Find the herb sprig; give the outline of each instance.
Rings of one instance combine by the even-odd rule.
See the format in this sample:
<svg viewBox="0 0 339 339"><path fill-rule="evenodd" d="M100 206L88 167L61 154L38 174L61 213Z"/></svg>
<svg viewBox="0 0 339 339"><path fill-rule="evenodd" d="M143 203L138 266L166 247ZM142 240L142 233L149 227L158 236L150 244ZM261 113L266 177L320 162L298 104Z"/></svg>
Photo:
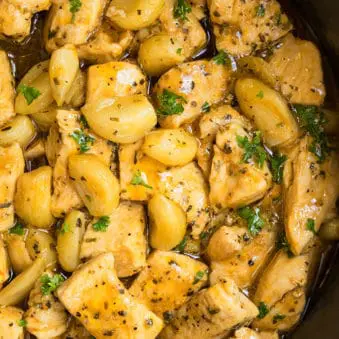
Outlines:
<svg viewBox="0 0 339 339"><path fill-rule="evenodd" d="M252 208L248 206L238 209L238 213L240 217L246 220L250 234L255 237L262 229L265 224L265 222L261 216L259 207Z"/></svg>
<svg viewBox="0 0 339 339"><path fill-rule="evenodd" d="M187 102L183 97L176 94L166 89L165 89L162 94L158 96L158 98L160 105L159 109L157 110L160 115L164 115L166 116L170 115L181 114L184 112L184 108L183 104L187 103Z"/></svg>
<svg viewBox="0 0 339 339"><path fill-rule="evenodd" d="M110 222L110 220L109 216L102 216L98 219L99 220L92 225L92 226L95 231L100 232L106 232Z"/></svg>
<svg viewBox="0 0 339 339"><path fill-rule="evenodd" d="M283 155L279 153L278 153L271 155L269 159L271 164L272 176L273 181L277 183L278 184L282 184L283 174L284 165L287 159L286 155Z"/></svg>
<svg viewBox="0 0 339 339"><path fill-rule="evenodd" d="M72 14L72 23L73 23L75 19L75 15L80 9L82 5L82 4L81 0L69 0L70 5L69 9Z"/></svg>
<svg viewBox="0 0 339 339"><path fill-rule="evenodd" d="M184 0L178 0L176 6L174 7L173 14L174 18L179 19L183 21L188 21L187 14L189 14L192 10L191 6Z"/></svg>
<svg viewBox="0 0 339 339"><path fill-rule="evenodd" d="M257 317L257 318L262 319L269 313L269 310L267 306L264 302L260 302L258 306L259 314Z"/></svg>
<svg viewBox="0 0 339 339"><path fill-rule="evenodd" d="M34 87L29 86L22 84L18 86L18 92L22 94L25 98L28 105L31 105L34 100L38 98L41 94L41 92L37 89Z"/></svg>
<svg viewBox="0 0 339 339"><path fill-rule="evenodd" d="M138 170L134 175L131 181L132 186L133 185L138 185L146 187L144 188L152 189L152 186L148 185L142 176L142 174L140 170Z"/></svg>
<svg viewBox="0 0 339 339"><path fill-rule="evenodd" d="M64 277L60 274L55 274L52 276L50 276L46 274L45 274L40 278L41 286L41 291L43 295L48 295L55 291L61 284L61 283L65 281Z"/></svg>
<svg viewBox="0 0 339 339"><path fill-rule="evenodd" d="M89 151L95 140L95 138L87 134L82 130L76 130L69 135L77 142L80 147L80 152L83 153Z"/></svg>
<svg viewBox="0 0 339 339"><path fill-rule="evenodd" d="M22 224L18 222L15 226L9 229L9 233L12 234L23 235L24 233L24 228Z"/></svg>

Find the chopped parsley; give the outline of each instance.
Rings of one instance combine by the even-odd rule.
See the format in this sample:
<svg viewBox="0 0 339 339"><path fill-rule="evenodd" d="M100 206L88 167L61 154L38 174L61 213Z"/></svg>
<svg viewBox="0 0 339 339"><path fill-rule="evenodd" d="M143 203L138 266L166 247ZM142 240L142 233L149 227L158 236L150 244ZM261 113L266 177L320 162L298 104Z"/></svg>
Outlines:
<svg viewBox="0 0 339 339"><path fill-rule="evenodd" d="M188 21L187 14L191 12L192 10L191 6L184 0L178 0L173 12L174 18L180 19L183 21Z"/></svg>
<svg viewBox="0 0 339 339"><path fill-rule="evenodd" d="M284 319L285 317L286 319L286 316L281 314L278 314L274 315L274 316L272 320L273 324L275 324L279 321Z"/></svg>
<svg viewBox="0 0 339 339"><path fill-rule="evenodd" d="M38 89L22 84L18 86L18 92L22 94L25 98L28 105L29 105L42 94L41 93Z"/></svg>
<svg viewBox="0 0 339 339"><path fill-rule="evenodd" d="M242 160L245 163L249 163L249 160L252 159L258 164L260 168L263 167L265 161L267 157L267 152L266 154L265 150L262 145L261 136L261 132L257 131L256 131L252 141L249 141L248 137L246 136L244 137L237 135L236 138L239 148L240 147L244 149L244 152Z"/></svg>
<svg viewBox="0 0 339 339"><path fill-rule="evenodd" d="M52 276L50 276L46 274L45 274L40 278L41 286L41 291L43 295L48 295L55 291L61 284L65 280L63 276L60 274L56 274Z"/></svg>
<svg viewBox="0 0 339 339"><path fill-rule="evenodd" d="M75 19L75 15L80 9L82 5L82 4L81 0L69 0L70 5L69 9L72 14L72 23L73 23Z"/></svg>
<svg viewBox="0 0 339 339"><path fill-rule="evenodd" d="M201 107L201 112L205 113L210 112L210 108L211 108L210 104L207 102L205 102Z"/></svg>
<svg viewBox="0 0 339 339"><path fill-rule="evenodd" d="M260 214L260 210L258 207L254 208L252 208L248 206L238 209L238 213L240 217L246 220L248 228L249 231L252 236L256 236L262 229L265 223Z"/></svg>
<svg viewBox="0 0 339 339"><path fill-rule="evenodd" d="M309 148L309 151L315 154L321 164L330 152L327 135L325 134L324 127L326 120L323 113L315 106L308 106L297 104L292 106L295 113L296 117L301 128L305 129L309 135L313 138L313 141Z"/></svg>
<svg viewBox="0 0 339 339"><path fill-rule="evenodd" d="M188 238L189 237L185 235L181 242L175 247L175 250L180 251L178 252L183 253L185 249L187 242Z"/></svg>
<svg viewBox="0 0 339 339"><path fill-rule="evenodd" d="M80 147L80 152L83 153L84 153L90 150L90 146L94 144L95 138L87 134L82 130L75 130L74 132L69 135L77 142Z"/></svg>
<svg viewBox="0 0 339 339"><path fill-rule="evenodd" d="M193 283L193 285L197 284L198 282L202 280L206 273L205 271L198 271L195 275Z"/></svg>
<svg viewBox="0 0 339 339"><path fill-rule="evenodd" d="M21 319L17 322L18 324L18 326L22 327L26 327L27 325L27 321L23 319Z"/></svg>
<svg viewBox="0 0 339 339"><path fill-rule="evenodd" d="M268 314L269 310L267 306L264 302L260 302L258 307L259 313L259 315L257 317L260 319L262 319Z"/></svg>
<svg viewBox="0 0 339 339"><path fill-rule="evenodd" d="M307 230L311 231L312 232L313 232L316 236L317 232L315 229L315 220L313 219L309 219L311 218L307 219L306 226Z"/></svg>
<svg viewBox="0 0 339 339"><path fill-rule="evenodd" d="M60 233L63 234L70 232L70 225L66 223L63 223L60 229Z"/></svg>
<svg viewBox="0 0 339 339"><path fill-rule="evenodd" d="M24 233L24 228L22 224L20 223L15 223L17 224L13 227L9 229L9 233L12 234L23 235Z"/></svg>
<svg viewBox="0 0 339 339"><path fill-rule="evenodd" d="M261 89L257 94L256 97L262 99L264 98L264 93Z"/></svg>
<svg viewBox="0 0 339 339"><path fill-rule="evenodd" d="M92 225L94 226L92 226L95 231L102 232L106 232L110 222L110 220L109 216L102 216L98 219L99 220Z"/></svg>
<svg viewBox="0 0 339 339"><path fill-rule="evenodd" d="M261 4L257 6L256 9L256 16L259 17L264 17L265 15L266 10L263 4Z"/></svg>
<svg viewBox="0 0 339 339"><path fill-rule="evenodd" d="M282 183L284 164L287 159L286 155L283 155L279 153L277 153L270 157L271 169L272 171L273 181L277 183L277 184L281 184Z"/></svg>
<svg viewBox="0 0 339 339"><path fill-rule="evenodd" d="M287 253L288 257L291 258L294 256L290 248L290 244L289 244L287 239L286 236L285 232L281 232L278 237L278 239L276 243L276 246L278 250L282 249L283 250Z"/></svg>
<svg viewBox="0 0 339 339"><path fill-rule="evenodd" d="M185 111L184 110L183 104L187 103L187 102L183 97L176 94L166 89L165 89L162 94L158 96L158 99L160 104L160 108L158 109L158 113L162 115L170 115L181 114Z"/></svg>
<svg viewBox="0 0 339 339"><path fill-rule="evenodd" d="M131 181L132 186L133 185L138 185L146 187L144 188L152 189L153 187L147 184L143 177L142 178L142 174L140 170L137 170L137 171L134 175Z"/></svg>
<svg viewBox="0 0 339 339"><path fill-rule="evenodd" d="M212 58L213 62L218 65L231 65L232 62L229 56L225 51L221 50L217 55Z"/></svg>
<svg viewBox="0 0 339 339"><path fill-rule="evenodd" d="M85 116L83 115L82 114L79 118L79 122L80 122L82 128L84 129L88 129L89 127L88 123Z"/></svg>
<svg viewBox="0 0 339 339"><path fill-rule="evenodd" d="M182 51L182 48L178 48L176 51L177 54L180 55L181 55Z"/></svg>

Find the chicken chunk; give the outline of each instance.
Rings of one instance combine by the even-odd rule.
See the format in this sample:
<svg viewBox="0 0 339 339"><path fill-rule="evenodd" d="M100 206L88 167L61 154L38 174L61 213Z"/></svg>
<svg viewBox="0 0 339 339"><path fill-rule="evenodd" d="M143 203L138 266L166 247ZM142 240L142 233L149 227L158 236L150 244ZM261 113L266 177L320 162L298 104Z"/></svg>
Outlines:
<svg viewBox="0 0 339 339"><path fill-rule="evenodd" d="M216 37L216 43L218 51L224 50L233 55L238 56L249 55L252 51L262 48L266 44L276 40L284 36L292 29L292 25L290 24L286 15L282 13L279 3L275 0L251 0L247 1L237 0L208 0L213 26L213 30Z"/></svg>
<svg viewBox="0 0 339 339"><path fill-rule="evenodd" d="M108 0L82 0L78 6L73 5L72 6L68 0L53 0L53 4L49 12L44 29L45 48L49 53L67 44L79 45L84 44L87 42L93 32L98 28L101 23L102 16Z"/></svg>
<svg viewBox="0 0 339 339"><path fill-rule="evenodd" d="M235 326L249 321L256 317L258 313L258 309L246 296L241 293L235 283L231 280L226 280L206 289L201 291L185 304L177 311L173 320L160 334L161 339L169 338L173 339L178 338L182 339L195 338L221 338L226 336L230 330Z"/></svg>
<svg viewBox="0 0 339 339"><path fill-rule="evenodd" d="M287 293L279 302L278 302L271 308L269 312L265 317L261 319L257 319L253 322L252 326L261 330L276 330L287 331L293 327L299 320L302 313L304 309L306 300L304 288L297 288Z"/></svg>
<svg viewBox="0 0 339 339"><path fill-rule="evenodd" d="M183 107L183 112L180 114L176 114L164 117L159 121L162 127L167 128L177 128L186 123L189 123L197 119L202 113L202 107L206 102L210 105L216 104L222 100L226 94L229 85L230 75L230 71L226 66L217 64L212 61L200 60L181 64L171 69L160 77L154 89L154 93L157 99L157 106L161 111L166 110L165 100L167 91L175 98L179 96L175 101Z"/></svg>
<svg viewBox="0 0 339 339"><path fill-rule="evenodd" d="M161 330L163 326L162 320L158 318L155 314L148 310L146 306L137 302L124 287L117 277L114 268L114 258L112 253L108 253L99 255L82 266L57 290L58 297L70 313L78 319L86 328L90 333L98 339L104 339L108 337L122 338L155 338Z"/></svg>
<svg viewBox="0 0 339 339"><path fill-rule="evenodd" d="M31 0L27 1L17 0L2 0L0 3L0 34L21 41L30 34L31 24L31 20L34 14L41 11L48 10L51 5L51 0Z"/></svg>
<svg viewBox="0 0 339 339"><path fill-rule="evenodd" d="M97 32L90 38L88 42L82 45L77 46L79 58L87 60L93 63L106 63L112 61L117 60L122 57L124 53L129 47L133 40L133 33L130 31L123 31L121 32L114 29L106 22L104 21Z"/></svg>
<svg viewBox="0 0 339 339"><path fill-rule="evenodd" d="M53 184L54 190L52 198L52 212L54 216L61 217L68 213L73 208L81 208L83 204L69 176L67 166L69 156L79 153L79 145L72 136L75 131L82 131L86 134L90 134L94 139L93 143L87 153L96 155L108 166L110 165L112 152L112 145L105 140L91 132L85 130L81 123L78 111L57 110L57 124L58 132L50 132L49 140L46 147L50 149L45 153L50 154L55 153L55 160L53 172ZM50 163L53 167L54 156L50 155Z"/></svg>
<svg viewBox="0 0 339 339"><path fill-rule="evenodd" d="M246 162L243 160L245 150L239 144L238 137L246 138L250 137L243 125L237 122L233 122L219 130L217 137L217 144L214 148L214 154L209 181L210 183L210 201L212 205L224 208L235 208L247 205L256 201L262 198L271 186L272 178L265 160L261 166L252 160Z"/></svg>
<svg viewBox="0 0 339 339"><path fill-rule="evenodd" d="M21 319L22 321L23 311L15 307L8 306L6 307L0 307L0 339L24 339L24 331L23 327L18 324Z"/></svg>
<svg viewBox="0 0 339 339"><path fill-rule="evenodd" d="M209 220L208 203L208 189L202 173L195 163L192 162L182 167L174 167L167 171L160 173L160 179L159 188L160 192L181 206L183 210L187 212L187 223L192 229L191 234L196 240L205 227Z"/></svg>
<svg viewBox="0 0 339 339"><path fill-rule="evenodd" d="M112 98L116 96L125 96L137 94L146 94L147 88L147 84L146 77L138 66L127 62L111 62L103 64L90 66L88 70L88 76L87 95L86 102L98 101L104 99Z"/></svg>
<svg viewBox="0 0 339 339"><path fill-rule="evenodd" d="M24 173L25 164L22 150L19 144L15 143L10 146L6 147L0 147L0 231L4 231L8 229L13 225L14 221L14 209L13 202L16 185L16 182L19 176Z"/></svg>
<svg viewBox="0 0 339 339"><path fill-rule="evenodd" d="M207 255L211 261L221 261L226 259L238 252L244 247L245 243L244 237L247 233L247 230L245 228L236 226L228 227L230 226L222 226L213 234L209 242L207 249Z"/></svg>
<svg viewBox="0 0 339 339"><path fill-rule="evenodd" d="M93 337L86 329L81 323L74 318L72 318L66 332L62 335L61 339L93 339Z"/></svg>
<svg viewBox="0 0 339 339"><path fill-rule="evenodd" d="M112 252L115 258L115 267L118 277L125 277L133 275L142 269L146 264L146 241L144 233L145 229L145 215L143 206L139 204L128 202L122 202L118 208L109 216L109 224L106 232L97 232L93 227L94 222L86 230L81 247L80 256L83 259L91 258L105 252Z"/></svg>
<svg viewBox="0 0 339 339"><path fill-rule="evenodd" d="M147 261L147 266L140 274L133 283L129 290L132 295L151 310L159 317L163 317L166 321L173 316L173 311L183 304L207 282L207 266L204 264L187 256L171 252L157 251L151 254Z"/></svg>
<svg viewBox="0 0 339 339"><path fill-rule="evenodd" d="M11 68L7 54L5 51L0 50L0 128L6 124L9 120L15 116L14 104L15 92L14 88L15 84ZM3 13L1 10L1 3L0 6L0 18ZM1 26L1 20L0 22L0 28Z"/></svg>
<svg viewBox="0 0 339 339"><path fill-rule="evenodd" d="M281 87L281 91L284 96L288 98L291 103L295 103L309 105L316 105L318 106L322 104L326 95L323 77L322 64L321 57L318 49L312 42L298 39L289 33L276 50L275 49L272 57L269 62L269 66L276 74Z"/></svg>
<svg viewBox="0 0 339 339"><path fill-rule="evenodd" d="M245 245L241 251L236 253L232 256L222 261L212 261L211 266L212 271L210 277L210 284L215 284L219 281L229 278L235 281L239 288L243 289L251 286L256 278L268 261L276 245L276 234L274 231L262 230L256 237L251 240L248 240L248 244Z"/></svg>
<svg viewBox="0 0 339 339"><path fill-rule="evenodd" d="M258 304L261 302L266 304L269 309L278 302L288 292L298 287L302 287L306 285L310 262L310 258L308 254L293 257L289 257L287 253L283 250L280 250L266 268L259 281L257 287L254 297L254 301Z"/></svg>
<svg viewBox="0 0 339 339"><path fill-rule="evenodd" d="M284 174L284 220L287 239L294 254L300 254L307 244L314 236L314 232L318 231L327 214L334 206L338 192L338 186L337 175L339 166L338 161L336 156L329 156L324 163L319 164L315 155L309 151L312 141L311 137L306 136L290 154L289 159L285 167ZM306 225L314 223L314 230Z"/></svg>
<svg viewBox="0 0 339 339"><path fill-rule="evenodd" d="M2 287L3 283L7 281L9 279L10 275L10 269L9 260L6 248L4 243L1 237L0 238L0 290Z"/></svg>
<svg viewBox="0 0 339 339"><path fill-rule="evenodd" d="M234 336L230 339L279 339L279 336L277 332L271 332L267 331L263 332L257 332L251 329L246 327L243 327L235 331Z"/></svg>
<svg viewBox="0 0 339 339"><path fill-rule="evenodd" d="M42 282L38 279L33 289L30 293L28 301L28 309L25 313L24 317L27 324L26 328L28 332L32 334L39 339L43 339L54 338L64 333L67 328L68 317L65 309L61 303L57 300L53 294L45 295L42 292ZM53 276L52 272L47 272L43 275Z"/></svg>

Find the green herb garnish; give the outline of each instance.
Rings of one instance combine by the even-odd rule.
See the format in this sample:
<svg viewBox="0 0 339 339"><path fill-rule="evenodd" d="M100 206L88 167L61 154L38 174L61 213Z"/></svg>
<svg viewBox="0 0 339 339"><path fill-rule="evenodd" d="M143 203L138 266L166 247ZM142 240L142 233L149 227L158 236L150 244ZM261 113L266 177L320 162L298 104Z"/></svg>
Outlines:
<svg viewBox="0 0 339 339"><path fill-rule="evenodd" d="M189 237L185 235L181 242L177 245L174 249L180 252L181 253L183 253L185 249L187 242L188 238Z"/></svg>
<svg viewBox="0 0 339 339"><path fill-rule="evenodd" d="M201 107L201 112L205 113L210 112L210 108L211 108L210 104L207 102L205 102Z"/></svg>
<svg viewBox="0 0 339 339"><path fill-rule="evenodd" d="M75 19L75 15L80 9L82 5L82 4L81 0L69 0L70 5L69 9L72 14L72 23L73 23Z"/></svg>
<svg viewBox="0 0 339 339"><path fill-rule="evenodd" d="M137 185L144 186L144 187L149 189L153 189L153 187L147 184L145 180L143 179L142 174L139 169L134 175L130 183L133 185Z"/></svg>
<svg viewBox="0 0 339 339"><path fill-rule="evenodd" d="M177 54L180 55L181 55L182 51L182 48L178 48L176 51Z"/></svg>
<svg viewBox="0 0 339 339"><path fill-rule="evenodd" d="M309 219L311 218L307 219L306 226L307 230L311 231L312 232L313 232L316 236L317 232L315 229L315 220L313 219Z"/></svg>
<svg viewBox="0 0 339 339"><path fill-rule="evenodd" d="M267 306L264 302L260 302L258 307L259 313L259 315L257 317L260 319L262 319L268 314L269 310Z"/></svg>
<svg viewBox="0 0 339 339"><path fill-rule="evenodd" d="M176 94L166 89L165 89L162 94L158 96L158 99L160 103L160 108L158 109L158 113L162 115L170 115L181 114L185 111L184 110L183 104L187 103L187 102L183 97Z"/></svg>
<svg viewBox="0 0 339 339"><path fill-rule="evenodd" d="M29 105L37 98L41 95L41 93L38 89L22 84L18 86L18 92L22 94L25 98L28 105Z"/></svg>
<svg viewBox="0 0 339 339"><path fill-rule="evenodd" d="M249 141L248 137L246 136L244 137L237 135L236 138L239 148L240 147L244 149L244 153L242 159L243 163L249 163L249 160L252 159L258 164L260 168L263 166L265 161L267 157L267 152L266 154L265 150L262 145L261 136L261 132L257 131L256 131L252 141Z"/></svg>
<svg viewBox="0 0 339 339"><path fill-rule="evenodd" d="M173 12L174 18L178 18L182 20L183 21L188 21L187 14L191 12L192 10L191 6L184 0L178 0Z"/></svg>
<svg viewBox="0 0 339 339"><path fill-rule="evenodd" d="M66 223L63 223L60 229L60 233L63 234L70 232L70 225Z"/></svg>
<svg viewBox="0 0 339 339"><path fill-rule="evenodd" d="M252 236L256 236L262 229L265 223L260 214L260 210L258 207L254 208L252 208L248 206L238 209L238 213L240 217L246 220L248 228L249 231Z"/></svg>
<svg viewBox="0 0 339 339"><path fill-rule="evenodd" d="M262 99L264 98L264 93L261 89L257 94L256 97Z"/></svg>
<svg viewBox="0 0 339 339"><path fill-rule="evenodd" d="M50 276L46 274L45 274L40 278L41 286L41 290L43 295L48 295L55 291L61 284L65 280L63 276L60 274L56 274L52 276Z"/></svg>
<svg viewBox="0 0 339 339"><path fill-rule="evenodd" d="M284 165L287 159L286 155L283 155L279 153L277 153L270 157L271 168L273 177L273 181L279 184L283 183L282 182Z"/></svg>
<svg viewBox="0 0 339 339"><path fill-rule="evenodd" d="M92 226L95 231L102 232L106 232L110 222L110 220L109 216L102 216L98 219L99 220L92 225Z"/></svg>
<svg viewBox="0 0 339 339"><path fill-rule="evenodd" d="M81 125L82 129L88 129L89 127L88 123L85 116L83 115L82 114L79 118L79 121Z"/></svg>
<svg viewBox="0 0 339 339"><path fill-rule="evenodd" d="M309 135L313 138L313 141L309 148L309 151L315 154L319 162L321 163L325 161L326 157L330 152L327 135L325 134L324 127L326 120L324 117L323 111L322 113L317 106L308 106L297 104L293 106L293 110L297 118L299 124L301 128L305 129Z"/></svg>
<svg viewBox="0 0 339 339"><path fill-rule="evenodd" d="M27 321L23 319L21 319L17 322L18 324L18 326L22 327L26 327L27 325Z"/></svg>
<svg viewBox="0 0 339 339"><path fill-rule="evenodd" d="M294 255L291 250L290 247L290 245L287 240L285 232L281 232L278 237L278 239L276 242L276 246L278 250L282 249L283 250L286 252L289 258L292 258Z"/></svg>
<svg viewBox="0 0 339 339"><path fill-rule="evenodd" d="M256 16L259 17L263 17L265 16L265 12L266 12L265 8L263 4L261 4L257 6L256 9Z"/></svg>
<svg viewBox="0 0 339 339"><path fill-rule="evenodd" d="M202 280L206 273L205 271L198 271L195 275L193 283L193 285L197 284L198 282Z"/></svg>
<svg viewBox="0 0 339 339"><path fill-rule="evenodd" d="M22 224L20 223L15 223L17 224L13 227L9 229L9 233L12 234L23 235L24 233L24 228Z"/></svg>
<svg viewBox="0 0 339 339"><path fill-rule="evenodd" d="M274 324L281 320L284 320L282 319L286 318L286 316L281 314L277 314L273 317L272 321Z"/></svg>
<svg viewBox="0 0 339 339"><path fill-rule="evenodd" d="M232 62L229 56L225 51L221 50L217 55L212 58L213 62L218 65L231 65Z"/></svg>
<svg viewBox="0 0 339 339"><path fill-rule="evenodd" d="M69 135L79 144L81 153L84 153L90 150L90 146L94 144L95 138L87 134L82 130L75 130L74 132Z"/></svg>

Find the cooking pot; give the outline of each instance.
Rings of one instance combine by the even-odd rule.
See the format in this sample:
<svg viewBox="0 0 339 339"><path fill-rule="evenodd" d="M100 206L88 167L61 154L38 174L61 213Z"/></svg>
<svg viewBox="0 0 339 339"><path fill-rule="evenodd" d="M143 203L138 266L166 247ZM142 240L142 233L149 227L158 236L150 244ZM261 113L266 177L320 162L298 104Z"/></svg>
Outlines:
<svg viewBox="0 0 339 339"><path fill-rule="evenodd" d="M325 264L324 269L320 272L311 297L304 314L303 320L297 328L287 337L295 339L339 339L339 255L338 246L333 247L329 262ZM328 89L332 94L332 100L338 104L338 97L334 79L338 79L339 75L339 0L291 0L287 5L287 9L298 14L297 21L304 21L294 24L308 27L306 34L313 35L307 37L316 41L321 50L324 57L324 62L329 64L324 66L325 70L331 67L333 78L326 85L333 87Z"/></svg>

